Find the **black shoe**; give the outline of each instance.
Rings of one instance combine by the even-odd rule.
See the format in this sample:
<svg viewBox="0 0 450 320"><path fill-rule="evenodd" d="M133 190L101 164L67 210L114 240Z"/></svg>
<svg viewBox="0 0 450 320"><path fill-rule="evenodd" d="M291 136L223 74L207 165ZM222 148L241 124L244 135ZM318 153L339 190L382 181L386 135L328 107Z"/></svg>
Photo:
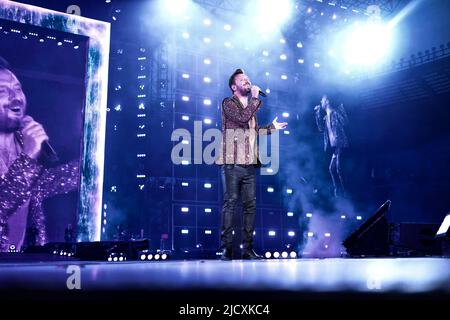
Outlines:
<svg viewBox="0 0 450 320"><path fill-rule="evenodd" d="M253 249L249 249L251 250L247 250L243 251L242 255L242 259L247 260L258 260L262 259L262 257L256 253Z"/></svg>
<svg viewBox="0 0 450 320"><path fill-rule="evenodd" d="M224 248L226 249L222 249L220 260L224 261L228 261L232 260L232 250L230 249Z"/></svg>

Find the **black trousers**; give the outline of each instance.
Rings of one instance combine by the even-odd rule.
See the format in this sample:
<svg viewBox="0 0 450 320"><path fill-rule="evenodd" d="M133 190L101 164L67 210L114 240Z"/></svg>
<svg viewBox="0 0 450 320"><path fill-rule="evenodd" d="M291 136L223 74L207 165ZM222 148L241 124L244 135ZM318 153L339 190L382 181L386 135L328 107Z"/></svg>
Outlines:
<svg viewBox="0 0 450 320"><path fill-rule="evenodd" d="M253 238L256 210L256 168L252 165L245 166L243 165L222 165L222 181L224 190L222 214L221 241L221 249L227 248L231 250L233 237L232 233L233 229L232 223L238 199L240 194L243 204L243 228L242 232L243 238L243 247L244 251L253 249Z"/></svg>

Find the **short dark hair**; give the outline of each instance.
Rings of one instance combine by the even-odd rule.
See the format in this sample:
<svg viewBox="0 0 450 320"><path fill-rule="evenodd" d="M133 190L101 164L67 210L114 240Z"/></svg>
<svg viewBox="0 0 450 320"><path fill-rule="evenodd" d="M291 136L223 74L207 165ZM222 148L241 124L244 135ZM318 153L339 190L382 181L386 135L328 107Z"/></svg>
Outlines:
<svg viewBox="0 0 450 320"><path fill-rule="evenodd" d="M236 76L240 74L244 74L244 71L241 69L236 69L232 75L230 76L229 81L229 88L234 92L232 89L232 85L234 84L235 78Z"/></svg>

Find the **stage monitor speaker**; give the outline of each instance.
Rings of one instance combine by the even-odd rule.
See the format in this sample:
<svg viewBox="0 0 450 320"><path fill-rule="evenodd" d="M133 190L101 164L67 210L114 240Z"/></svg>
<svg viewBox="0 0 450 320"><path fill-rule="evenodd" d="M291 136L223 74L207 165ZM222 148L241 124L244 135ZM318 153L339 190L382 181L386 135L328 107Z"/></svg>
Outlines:
<svg viewBox="0 0 450 320"><path fill-rule="evenodd" d="M386 215L391 205L391 201L387 200L378 210L349 236L344 240L343 245L347 249L347 254L353 257L372 256L385 256L389 255L389 226Z"/></svg>
<svg viewBox="0 0 450 320"><path fill-rule="evenodd" d="M449 238L450 236L450 213L447 213L447 214L440 226L435 236L437 237L435 238Z"/></svg>

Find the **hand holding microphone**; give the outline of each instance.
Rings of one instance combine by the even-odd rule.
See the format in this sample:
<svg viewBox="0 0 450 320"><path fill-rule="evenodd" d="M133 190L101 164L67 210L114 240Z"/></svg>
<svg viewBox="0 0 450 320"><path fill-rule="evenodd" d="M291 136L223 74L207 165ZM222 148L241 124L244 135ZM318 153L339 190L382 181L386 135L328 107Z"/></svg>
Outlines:
<svg viewBox="0 0 450 320"><path fill-rule="evenodd" d="M252 85L251 90L252 97L257 98L258 98L259 95L263 96L261 97L266 97L266 95L258 86L254 85Z"/></svg>
<svg viewBox="0 0 450 320"><path fill-rule="evenodd" d="M23 142L23 152L33 159L37 159L41 153L43 145L49 138L46 133L42 125L29 116L25 116L22 120L21 130Z"/></svg>

